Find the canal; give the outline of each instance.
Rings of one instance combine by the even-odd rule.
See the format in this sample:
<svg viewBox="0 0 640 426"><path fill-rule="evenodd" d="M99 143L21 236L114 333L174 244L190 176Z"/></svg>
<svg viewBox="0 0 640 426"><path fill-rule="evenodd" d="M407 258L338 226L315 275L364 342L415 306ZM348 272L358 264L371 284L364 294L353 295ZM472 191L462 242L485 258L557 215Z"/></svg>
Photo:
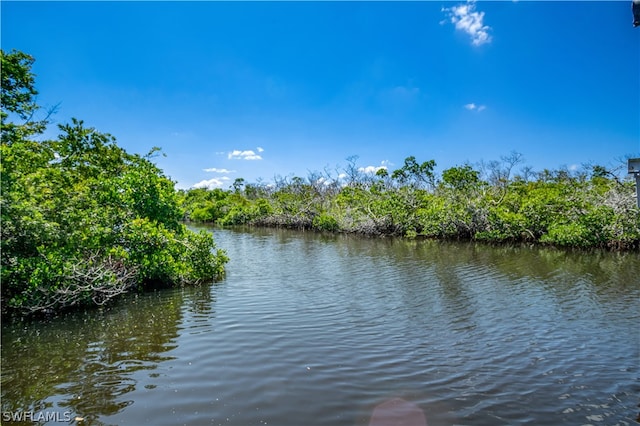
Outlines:
<svg viewBox="0 0 640 426"><path fill-rule="evenodd" d="M231 259L223 282L194 288L171 289L130 296L104 309L76 312L46 321L4 321L2 325L2 423L13 416L17 423L136 425L378 425L395 416L404 416L409 425L512 425L516 424L595 425L634 424L638 414L640 365L640 257L638 253L576 252L546 248L494 246L471 243L377 239L266 229L206 229L214 234L218 247L225 249Z"/></svg>

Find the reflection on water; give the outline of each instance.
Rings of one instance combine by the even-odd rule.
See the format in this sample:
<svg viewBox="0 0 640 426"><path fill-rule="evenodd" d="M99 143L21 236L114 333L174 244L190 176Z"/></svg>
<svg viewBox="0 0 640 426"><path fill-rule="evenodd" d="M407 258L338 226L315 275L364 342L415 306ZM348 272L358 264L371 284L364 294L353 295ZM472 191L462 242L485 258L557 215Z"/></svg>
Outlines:
<svg viewBox="0 0 640 426"><path fill-rule="evenodd" d="M510 424L631 424L637 415L639 362L640 263L638 253L570 252L546 248L494 247L479 244L361 238L263 229L259 230L215 230L217 244L231 256L226 281L212 286L161 291L132 297L105 310L76 313L44 323L26 321L2 324L2 414L17 411L70 412L86 424L367 425L402 411L418 417L423 412L429 424L505 425Z"/></svg>
<svg viewBox="0 0 640 426"><path fill-rule="evenodd" d="M149 293L128 298L116 306L107 309L78 312L46 322L24 321L2 325L2 413L31 412L34 418L42 418L42 413L59 413L57 419L63 419L70 412L72 419L78 418L90 423L103 416L115 414L133 403L127 396L137 385L134 373L140 371L154 371L159 363L174 359L169 353L176 347L176 340L184 310L207 315L211 313L212 298L208 288L189 289L188 298L180 291L170 292L170 298L161 293Z"/></svg>

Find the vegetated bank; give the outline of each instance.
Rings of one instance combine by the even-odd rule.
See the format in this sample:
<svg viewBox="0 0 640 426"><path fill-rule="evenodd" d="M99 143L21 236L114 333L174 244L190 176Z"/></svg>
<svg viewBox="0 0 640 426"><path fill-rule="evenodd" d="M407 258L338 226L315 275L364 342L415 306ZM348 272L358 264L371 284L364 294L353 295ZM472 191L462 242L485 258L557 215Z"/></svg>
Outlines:
<svg viewBox="0 0 640 426"><path fill-rule="evenodd" d="M1 301L2 313L28 314L59 311L65 308L90 305L100 305L126 292L154 287L212 282L222 277L227 258L223 250L216 250L211 232L193 233L182 223L183 213L174 185L151 160L156 148L145 156L128 153L117 145L114 137L85 126L79 119L59 126L61 133L55 140L35 141L47 128L49 113L39 121L33 119L42 111L35 102L34 76L30 70L34 59L25 53L0 51L2 60L1 165Z"/></svg>
<svg viewBox="0 0 640 426"><path fill-rule="evenodd" d="M278 178L273 185L247 183L242 179L236 179L231 189L191 189L180 193L186 220L224 225L240 225L271 226L359 234L470 240L492 242L525 242L567 247L631 250L640 247L640 211L636 206L634 183L599 165L584 166L580 171L566 169L535 171L523 166L517 174L514 169L523 162L522 155L514 152L498 161L482 163L476 168L467 164L446 169L439 175L435 173L435 160L419 162L413 157L408 157L401 168L391 171L380 167L374 175L355 165L356 158L351 157L347 166L333 178L331 173L310 173L308 177Z"/></svg>

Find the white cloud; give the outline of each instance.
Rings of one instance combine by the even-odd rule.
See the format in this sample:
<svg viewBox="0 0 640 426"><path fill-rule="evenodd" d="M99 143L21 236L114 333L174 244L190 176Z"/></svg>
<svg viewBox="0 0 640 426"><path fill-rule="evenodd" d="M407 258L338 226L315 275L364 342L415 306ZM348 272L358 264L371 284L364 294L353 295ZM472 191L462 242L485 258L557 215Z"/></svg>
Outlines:
<svg viewBox="0 0 640 426"><path fill-rule="evenodd" d="M388 166L384 165L380 165L382 166L370 166L362 167L358 168L358 172L359 171L366 174L374 174L378 172L378 171L382 169L386 170Z"/></svg>
<svg viewBox="0 0 640 426"><path fill-rule="evenodd" d="M492 28L484 24L484 12L480 12L476 11L475 0L468 0L467 3L458 5L450 8L443 8L442 11L448 14L451 23L454 24L457 30L462 30L471 36L472 44L476 46L491 42L491 37L488 33Z"/></svg>
<svg viewBox="0 0 640 426"><path fill-rule="evenodd" d="M320 177L314 182L325 186L330 186L333 182L330 180L324 177Z"/></svg>
<svg viewBox="0 0 640 426"><path fill-rule="evenodd" d="M265 150L261 147L258 147L256 148L258 152L259 153L265 152L263 151Z"/></svg>
<svg viewBox="0 0 640 426"><path fill-rule="evenodd" d="M463 106L468 110L472 111L475 110L479 112L485 110L487 106L483 105L478 105L474 103L470 103Z"/></svg>
<svg viewBox="0 0 640 426"><path fill-rule="evenodd" d="M215 168L205 168L207 169L203 169L203 171L208 172L218 173L225 174L234 173L237 171L233 170L230 170L222 168L223 169Z"/></svg>
<svg viewBox="0 0 640 426"><path fill-rule="evenodd" d="M217 188L222 188L225 183L225 182L230 180L230 178L225 176L220 177L207 180L203 180L197 183L192 186L194 188L206 188L210 189Z"/></svg>
<svg viewBox="0 0 640 426"><path fill-rule="evenodd" d="M234 150L228 153L228 159L247 160L262 160L262 157L252 150L248 150L242 151L238 150ZM258 151L263 152L262 148L259 148Z"/></svg>

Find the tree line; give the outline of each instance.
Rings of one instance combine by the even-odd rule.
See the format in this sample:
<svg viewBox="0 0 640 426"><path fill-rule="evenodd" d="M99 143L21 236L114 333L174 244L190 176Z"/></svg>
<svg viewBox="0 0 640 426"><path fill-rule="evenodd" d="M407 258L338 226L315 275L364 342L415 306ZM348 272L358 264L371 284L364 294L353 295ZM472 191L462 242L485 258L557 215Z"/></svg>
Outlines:
<svg viewBox="0 0 640 426"><path fill-rule="evenodd" d="M429 238L473 240L491 242L527 242L566 247L623 249L637 249L640 245L640 212L636 205L634 184L628 179L620 179L615 173L600 165L588 165L574 171L564 168L535 172L529 167L521 167L518 174L515 169L524 162L521 154L514 152L498 161L482 162L478 165L463 164L435 173L435 160L421 162L412 156L406 158L402 167L392 171L380 167L376 173L366 173L356 165L357 157L349 157L342 173L314 172L305 177L277 177L273 184L253 184L237 178L230 189L193 189L179 192L187 221L214 223L220 225L240 225L271 226L332 232Z"/></svg>
<svg viewBox="0 0 640 426"><path fill-rule="evenodd" d="M36 103L35 77L31 70L34 58L20 51L0 52L2 69L1 82L0 168L1 252L1 306L3 314L13 312L22 314L55 312L68 307L103 304L126 292L154 287L212 282L222 277L227 258L223 250L216 250L211 233L190 231L182 221L184 215L174 185L151 160L158 148L154 148L146 155L131 154L118 146L114 137L87 126L81 120L72 119L71 123L59 125L60 135L54 140L37 141L47 127L52 111L43 111Z"/></svg>

